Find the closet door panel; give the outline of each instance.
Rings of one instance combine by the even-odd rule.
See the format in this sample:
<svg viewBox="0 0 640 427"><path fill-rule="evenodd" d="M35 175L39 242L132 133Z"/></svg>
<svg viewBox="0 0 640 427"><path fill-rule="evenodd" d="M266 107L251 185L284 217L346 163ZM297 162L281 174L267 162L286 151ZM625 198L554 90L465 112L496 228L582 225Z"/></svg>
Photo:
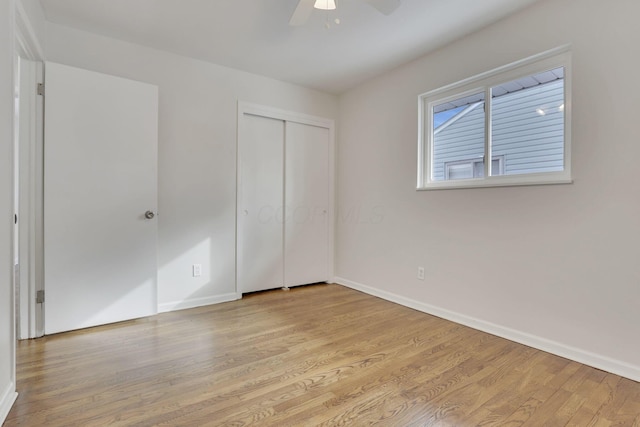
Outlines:
<svg viewBox="0 0 640 427"><path fill-rule="evenodd" d="M291 286L319 282L328 281L329 229L328 219L329 199L329 129L292 122L287 122L285 141L285 217L284 234L285 286Z"/></svg>
<svg viewBox="0 0 640 427"><path fill-rule="evenodd" d="M283 272L283 221L284 121L243 113L241 126L242 132L239 139L239 180L238 227L238 289L243 293L282 287L284 283Z"/></svg>

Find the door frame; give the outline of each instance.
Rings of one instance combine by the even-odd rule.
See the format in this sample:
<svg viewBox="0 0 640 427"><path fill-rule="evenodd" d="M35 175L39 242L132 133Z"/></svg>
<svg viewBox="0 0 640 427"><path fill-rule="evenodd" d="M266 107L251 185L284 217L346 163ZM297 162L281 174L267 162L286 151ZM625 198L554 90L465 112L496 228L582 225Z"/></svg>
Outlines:
<svg viewBox="0 0 640 427"><path fill-rule="evenodd" d="M293 122L311 126L315 126L328 129L329 133L329 157L328 173L329 179L328 206L327 267L327 278L334 278L335 206L335 158L336 154L335 145L335 121L330 119L253 103L238 101L237 112L236 174L236 250L235 281L236 292L240 298L242 293L238 283L238 271L242 261L241 256L243 248L242 231L240 225L240 204L243 196L241 183L242 171L242 165L239 148L242 143L245 133L242 119L245 114L289 122Z"/></svg>
<svg viewBox="0 0 640 427"><path fill-rule="evenodd" d="M14 211L18 217L18 223L14 228L15 251L14 257L18 262L14 269L14 286L16 298L15 316L16 326L16 338L21 339L41 337L44 332L44 304L36 304L36 292L43 289L43 185L43 140L44 108L43 97L37 95L36 88L39 83L44 83L44 62L45 56L28 16L21 2L15 2L14 29L15 38L14 59L14 87L19 95L21 80L19 65L20 59L36 62L34 68L28 75L31 87L27 96L19 99L28 102L28 117L21 117L18 104L14 108ZM27 138L21 141L19 127L26 122L29 130Z"/></svg>

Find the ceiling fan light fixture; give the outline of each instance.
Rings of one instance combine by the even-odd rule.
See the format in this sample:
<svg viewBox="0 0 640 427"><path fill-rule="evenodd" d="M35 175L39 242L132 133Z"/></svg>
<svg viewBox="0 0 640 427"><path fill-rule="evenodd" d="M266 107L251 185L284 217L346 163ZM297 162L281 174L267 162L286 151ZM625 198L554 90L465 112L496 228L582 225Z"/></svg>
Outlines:
<svg viewBox="0 0 640 427"><path fill-rule="evenodd" d="M314 6L314 8L322 10L335 10L336 8L335 0L316 0Z"/></svg>

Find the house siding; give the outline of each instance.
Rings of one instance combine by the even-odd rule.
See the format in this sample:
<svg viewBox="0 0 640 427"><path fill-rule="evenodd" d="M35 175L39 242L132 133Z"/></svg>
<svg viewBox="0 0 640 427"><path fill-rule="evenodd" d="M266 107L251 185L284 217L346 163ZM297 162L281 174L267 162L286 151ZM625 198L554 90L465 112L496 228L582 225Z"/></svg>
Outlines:
<svg viewBox="0 0 640 427"><path fill-rule="evenodd" d="M441 131L436 130L434 135L433 166L433 180L444 180L445 174L444 163L482 158L484 154L484 133L485 123L483 106L485 102L481 102L470 106L459 114L460 118L455 117L451 119L454 122L450 124L445 123Z"/></svg>
<svg viewBox="0 0 640 427"><path fill-rule="evenodd" d="M553 82L494 98L492 102L492 157L502 156L505 174L515 174L562 171L564 163L564 114L558 107L564 103L564 80L558 80ZM472 111L466 110L460 118L434 131L433 180L445 180L444 164L450 162L482 158L484 151L484 114L483 103L469 106ZM539 113L539 109L544 111L544 116Z"/></svg>

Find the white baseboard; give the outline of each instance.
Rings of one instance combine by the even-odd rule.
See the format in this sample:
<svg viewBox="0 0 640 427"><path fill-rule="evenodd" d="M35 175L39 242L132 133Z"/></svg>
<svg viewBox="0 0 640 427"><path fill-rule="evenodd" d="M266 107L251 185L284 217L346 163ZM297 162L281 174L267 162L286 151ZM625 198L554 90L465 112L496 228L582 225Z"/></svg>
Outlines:
<svg viewBox="0 0 640 427"><path fill-rule="evenodd" d="M220 295L190 299L166 303L158 304L158 312L160 313L192 308L237 300L242 298L242 293L229 293Z"/></svg>
<svg viewBox="0 0 640 427"><path fill-rule="evenodd" d="M10 382L0 397L0 425L2 425L8 415L10 410L18 395L15 390L15 386L13 382Z"/></svg>
<svg viewBox="0 0 640 427"><path fill-rule="evenodd" d="M640 382L640 366L634 365L557 342L482 320L447 310L362 284L336 276L333 282L341 285L429 314L488 333L556 355Z"/></svg>

